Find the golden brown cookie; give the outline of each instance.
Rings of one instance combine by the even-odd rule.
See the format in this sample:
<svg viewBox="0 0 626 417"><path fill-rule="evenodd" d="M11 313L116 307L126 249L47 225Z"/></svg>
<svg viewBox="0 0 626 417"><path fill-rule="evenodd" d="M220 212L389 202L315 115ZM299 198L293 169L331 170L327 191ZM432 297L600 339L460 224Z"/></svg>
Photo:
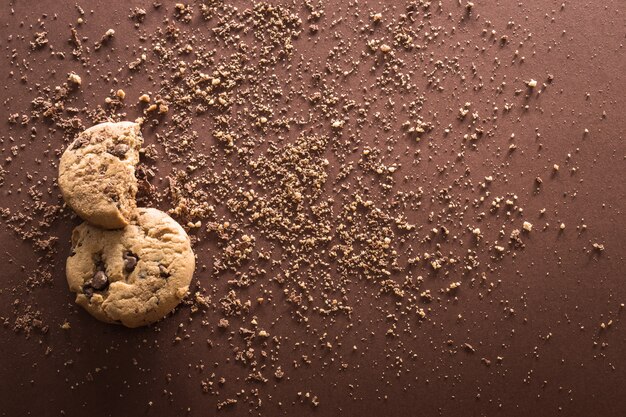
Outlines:
<svg viewBox="0 0 626 417"><path fill-rule="evenodd" d="M109 229L121 228L128 224L136 205L137 181L135 177L135 166L139 160L139 150L143 141L138 124L133 122L108 123L108 122L91 127L80 134L62 155L59 167L59 187L67 204L83 219L95 225Z"/></svg>
<svg viewBox="0 0 626 417"><path fill-rule="evenodd" d="M138 208L131 224L120 230L106 230L84 223L75 228L72 235L72 250L66 264L66 274L70 290L76 293L76 302L101 321L122 324L128 327L138 327L158 321L174 309L187 293L195 268L195 260L187 234L181 226L164 212L151 208Z"/></svg>

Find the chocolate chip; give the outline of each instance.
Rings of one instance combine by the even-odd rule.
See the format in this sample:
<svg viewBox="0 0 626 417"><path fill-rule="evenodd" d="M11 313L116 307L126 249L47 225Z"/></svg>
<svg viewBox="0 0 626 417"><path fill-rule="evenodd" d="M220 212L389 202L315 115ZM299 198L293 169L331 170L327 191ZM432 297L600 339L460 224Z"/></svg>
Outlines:
<svg viewBox="0 0 626 417"><path fill-rule="evenodd" d="M101 259L101 254L99 254L95 260L96 268L97 271L105 271L106 268L104 263Z"/></svg>
<svg viewBox="0 0 626 417"><path fill-rule="evenodd" d="M160 277L163 278L169 278L170 276L170 274L166 267L163 265L159 264Z"/></svg>
<svg viewBox="0 0 626 417"><path fill-rule="evenodd" d="M72 150L75 150L80 148L86 144L87 144L88 141L84 138L80 138L76 140L72 146Z"/></svg>
<svg viewBox="0 0 626 417"><path fill-rule="evenodd" d="M110 153L119 158L122 159L124 158L129 149L128 145L124 143L120 143L116 145Z"/></svg>
<svg viewBox="0 0 626 417"><path fill-rule="evenodd" d="M90 298L93 296L93 289L89 283L85 283L87 284L84 284L82 290L83 290L83 294Z"/></svg>
<svg viewBox="0 0 626 417"><path fill-rule="evenodd" d="M104 190L104 193L109 197L111 201L116 202L116 203L120 201L120 198L116 190L111 186L107 186Z"/></svg>
<svg viewBox="0 0 626 417"><path fill-rule="evenodd" d="M124 265L125 271L129 273L133 271L135 268L137 264L138 260L138 258L130 252L125 252L123 255L124 261Z"/></svg>
<svg viewBox="0 0 626 417"><path fill-rule="evenodd" d="M99 291L105 289L108 285L108 278L106 274L102 271L97 271L94 275L91 281L91 286L94 290L98 290Z"/></svg>

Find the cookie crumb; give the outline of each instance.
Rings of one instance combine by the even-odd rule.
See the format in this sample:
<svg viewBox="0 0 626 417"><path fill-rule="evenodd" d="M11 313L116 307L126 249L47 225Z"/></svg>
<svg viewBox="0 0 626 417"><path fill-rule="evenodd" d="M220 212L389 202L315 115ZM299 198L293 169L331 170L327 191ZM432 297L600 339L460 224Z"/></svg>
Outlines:
<svg viewBox="0 0 626 417"><path fill-rule="evenodd" d="M82 80L80 76L73 72L71 72L68 76L68 82L76 86L80 86L82 84Z"/></svg>
<svg viewBox="0 0 626 417"><path fill-rule="evenodd" d="M603 244L597 243L593 243L592 247L597 251L599 252L603 252L605 250L605 246Z"/></svg>
<svg viewBox="0 0 626 417"><path fill-rule="evenodd" d="M531 232L532 230L533 225L529 222L528 221L524 221L523 224L523 230L525 230L527 232Z"/></svg>

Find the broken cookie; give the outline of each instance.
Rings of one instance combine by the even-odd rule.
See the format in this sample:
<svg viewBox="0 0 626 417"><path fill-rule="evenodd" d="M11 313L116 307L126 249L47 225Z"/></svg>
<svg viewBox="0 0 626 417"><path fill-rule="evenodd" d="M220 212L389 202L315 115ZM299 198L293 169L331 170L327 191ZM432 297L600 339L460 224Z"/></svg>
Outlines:
<svg viewBox="0 0 626 417"><path fill-rule="evenodd" d="M135 198L137 191L137 181L135 177L135 166L139 160L139 150L143 141L138 124L131 122L108 123L106 122L92 127L81 133L67 149L62 156L59 167L59 186L66 202L80 217L94 225L109 229L121 228L127 225L136 207Z"/></svg>

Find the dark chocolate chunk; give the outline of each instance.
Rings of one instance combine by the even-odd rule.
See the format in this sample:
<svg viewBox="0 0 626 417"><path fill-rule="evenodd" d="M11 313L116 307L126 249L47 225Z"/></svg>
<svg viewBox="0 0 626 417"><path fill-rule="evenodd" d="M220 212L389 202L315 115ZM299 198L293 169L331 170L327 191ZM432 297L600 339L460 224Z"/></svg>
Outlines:
<svg viewBox="0 0 626 417"><path fill-rule="evenodd" d="M104 193L114 202L119 202L120 200L120 198L117 192L113 186L112 185L108 185L104 190Z"/></svg>
<svg viewBox="0 0 626 417"><path fill-rule="evenodd" d="M135 268L137 264L138 260L137 256L135 255L130 252L126 252L123 254L124 262L124 267L125 271L129 273L133 271Z"/></svg>
<svg viewBox="0 0 626 417"><path fill-rule="evenodd" d="M96 270L99 271L105 271L105 265L101 258L102 256L101 252L100 254L97 254L94 260L94 261L96 265Z"/></svg>
<svg viewBox="0 0 626 417"><path fill-rule="evenodd" d="M165 266L161 264L159 264L160 277L163 278L168 278L170 277L170 273L169 272Z"/></svg>
<svg viewBox="0 0 626 417"><path fill-rule="evenodd" d="M107 275L103 272L104 271L98 270L94 275L91 281L91 286L95 290L101 291L101 290L105 289L108 285L109 284Z"/></svg>
<svg viewBox="0 0 626 417"><path fill-rule="evenodd" d="M88 283L84 284L82 289L84 294L88 297L91 298L92 294L93 296L93 291L94 291L90 284L91 283Z"/></svg>
<svg viewBox="0 0 626 417"><path fill-rule="evenodd" d="M128 147L130 146L124 143L120 143L116 145L110 153L117 157L121 159L125 158L126 154L130 148Z"/></svg>
<svg viewBox="0 0 626 417"><path fill-rule="evenodd" d="M80 148L89 142L84 138L80 138L76 140L72 146L72 150L75 150Z"/></svg>

